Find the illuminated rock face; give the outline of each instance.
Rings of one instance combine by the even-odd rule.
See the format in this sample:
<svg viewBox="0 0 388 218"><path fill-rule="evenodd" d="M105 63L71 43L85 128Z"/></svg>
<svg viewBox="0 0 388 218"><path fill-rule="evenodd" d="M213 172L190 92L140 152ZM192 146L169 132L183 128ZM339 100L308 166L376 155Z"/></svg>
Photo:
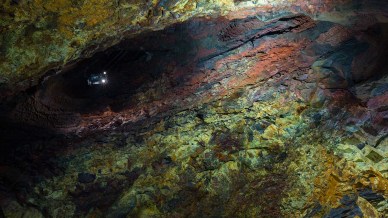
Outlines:
<svg viewBox="0 0 388 218"><path fill-rule="evenodd" d="M97 51L102 50L117 43L127 37L131 37L148 30L159 30L171 25L196 17L204 17L213 18L224 15L228 15L228 19L243 18L249 15L256 15L260 19L266 21L283 16L290 13L301 13L309 15L319 20L326 20L347 25L362 26L366 23L374 22L377 20L386 22L386 14L387 7L385 2L361 0L354 1L348 0L339 1L327 0L317 0L301 1L297 0L265 1L235 1L231 0L193 1L178 1L172 0L150 1L130 1L84 0L78 1L62 0L58 1L50 0L4 0L2 6L0 24L1 28L0 85L2 91L0 98L35 85L39 83L41 76L50 69L57 69L70 62L82 58L89 57Z"/></svg>
<svg viewBox="0 0 388 218"><path fill-rule="evenodd" d="M388 82L386 58L388 45L387 4L379 2L347 1L215 1L211 2L189 1L118 2L12 1L1 11L9 16L0 22L11 31L3 33L2 82L1 116L0 215L7 217L286 217L383 217L388 213L388 140L387 136ZM108 71L108 85L87 86L88 76ZM73 63L56 68L69 60L78 60Z"/></svg>

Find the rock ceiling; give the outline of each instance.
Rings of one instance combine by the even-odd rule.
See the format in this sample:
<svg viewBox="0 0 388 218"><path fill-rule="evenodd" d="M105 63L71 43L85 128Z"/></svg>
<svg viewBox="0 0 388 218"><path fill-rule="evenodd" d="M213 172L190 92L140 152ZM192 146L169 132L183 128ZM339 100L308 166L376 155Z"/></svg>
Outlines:
<svg viewBox="0 0 388 218"><path fill-rule="evenodd" d="M294 0L288 1L231 1L226 0L200 1L103 1L99 0L77 1L63 0L59 1L39 0L5 0L2 4L0 25L1 29L0 45L1 49L0 70L1 75L0 86L4 93L23 89L37 84L41 76L50 69L57 69L79 58L89 57L98 50L102 50L117 43L124 38L129 38L146 31L162 29L173 24L185 21L194 17L204 17L211 18L222 16L230 20L256 14L265 18L273 16L279 16L283 13L302 13L307 14L319 20L329 20L340 23L353 24L358 21L357 17L373 17L384 21L384 4L380 1L346 1L317 0L303 1ZM354 8L358 8L355 14Z"/></svg>

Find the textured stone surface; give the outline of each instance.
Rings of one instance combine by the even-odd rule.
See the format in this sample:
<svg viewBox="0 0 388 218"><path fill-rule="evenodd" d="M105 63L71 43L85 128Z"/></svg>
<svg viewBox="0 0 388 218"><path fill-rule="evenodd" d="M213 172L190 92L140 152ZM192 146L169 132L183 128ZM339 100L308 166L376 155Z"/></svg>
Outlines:
<svg viewBox="0 0 388 218"><path fill-rule="evenodd" d="M1 19L0 23L1 27L0 83L3 97L32 86L38 84L42 75L50 69L59 70L66 64L79 58L88 57L95 52L115 44L125 37L130 37L148 30L158 30L175 23L181 22L194 17L215 17L233 12L227 16L230 20L256 14L261 21L269 21L293 13L303 13L308 14L320 20L326 20L347 25L364 26L377 21L386 22L386 14L387 6L382 2L361 0L353 1L312 0L308 1L291 0L253 1L214 0L210 1L178 1L172 0L150 1L108 1L84 0L75 2L68 0L55 1L51 0L35 0L31 1L23 0L6 0L2 2ZM355 15L354 9L358 10Z"/></svg>
<svg viewBox="0 0 388 218"><path fill-rule="evenodd" d="M8 15L0 23L11 31L3 32L1 70L4 92L0 108L1 116L0 195L0 216L15 217L385 217L388 213L388 128L387 117L388 101L386 51L388 46L387 5L381 2L351 1L203 1L180 1L126 2L82 1L77 3L65 1L6 1L1 13ZM84 76L91 71L103 70L108 67L110 85L106 87L87 87ZM97 51L117 43L118 44L87 59L63 66L61 73L47 72L38 85L19 93L19 89L29 87L30 78L38 79L47 69L57 67L81 56L88 57ZM48 48L60 53L46 53ZM41 34L47 34L50 38L41 38ZM11 84L20 84L9 90ZM43 41L29 41L35 38Z"/></svg>

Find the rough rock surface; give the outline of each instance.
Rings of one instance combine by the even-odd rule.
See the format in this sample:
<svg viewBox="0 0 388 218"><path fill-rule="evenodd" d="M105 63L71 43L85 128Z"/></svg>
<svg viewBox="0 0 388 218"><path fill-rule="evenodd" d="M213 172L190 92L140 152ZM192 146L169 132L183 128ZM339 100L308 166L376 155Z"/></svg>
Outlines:
<svg viewBox="0 0 388 218"><path fill-rule="evenodd" d="M131 37L145 31L162 29L172 24L182 22L194 17L215 17L229 14L229 19L240 18L256 14L258 18L267 21L289 13L304 13L320 20L327 20L348 25L363 25L377 20L386 22L386 15L387 5L382 1L359 0L355 1L349 0L334 1L330 0L259 0L251 1L229 0L214 0L208 1L200 0L192 1L160 0L134 1L81 0L76 2L68 0L4 0L1 4L0 37L0 88L2 92L0 97L4 97L39 83L41 76L50 69L59 70L66 64L81 58L89 57L94 53L115 44L124 38Z"/></svg>
<svg viewBox="0 0 388 218"><path fill-rule="evenodd" d="M388 68L386 61L388 42L388 4L375 1L328 1L118 1L114 2L94 1L6 1L1 13L6 14L0 25L11 31L3 30L1 74L3 92L1 105L0 216L11 217L386 217L388 213ZM90 87L85 84L85 75L100 70L108 70L110 84L105 87ZM90 58L65 64L81 56ZM56 57L46 49L59 52ZM61 66L61 70L46 71Z"/></svg>

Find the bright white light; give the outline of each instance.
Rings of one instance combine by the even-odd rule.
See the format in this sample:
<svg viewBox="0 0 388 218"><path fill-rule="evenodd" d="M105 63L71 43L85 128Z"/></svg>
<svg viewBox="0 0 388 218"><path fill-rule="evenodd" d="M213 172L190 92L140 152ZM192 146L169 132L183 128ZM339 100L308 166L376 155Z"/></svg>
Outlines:
<svg viewBox="0 0 388 218"><path fill-rule="evenodd" d="M107 81L104 79L102 79L102 83L105 83Z"/></svg>
<svg viewBox="0 0 388 218"><path fill-rule="evenodd" d="M103 74L107 74L106 73L104 70Z"/></svg>

